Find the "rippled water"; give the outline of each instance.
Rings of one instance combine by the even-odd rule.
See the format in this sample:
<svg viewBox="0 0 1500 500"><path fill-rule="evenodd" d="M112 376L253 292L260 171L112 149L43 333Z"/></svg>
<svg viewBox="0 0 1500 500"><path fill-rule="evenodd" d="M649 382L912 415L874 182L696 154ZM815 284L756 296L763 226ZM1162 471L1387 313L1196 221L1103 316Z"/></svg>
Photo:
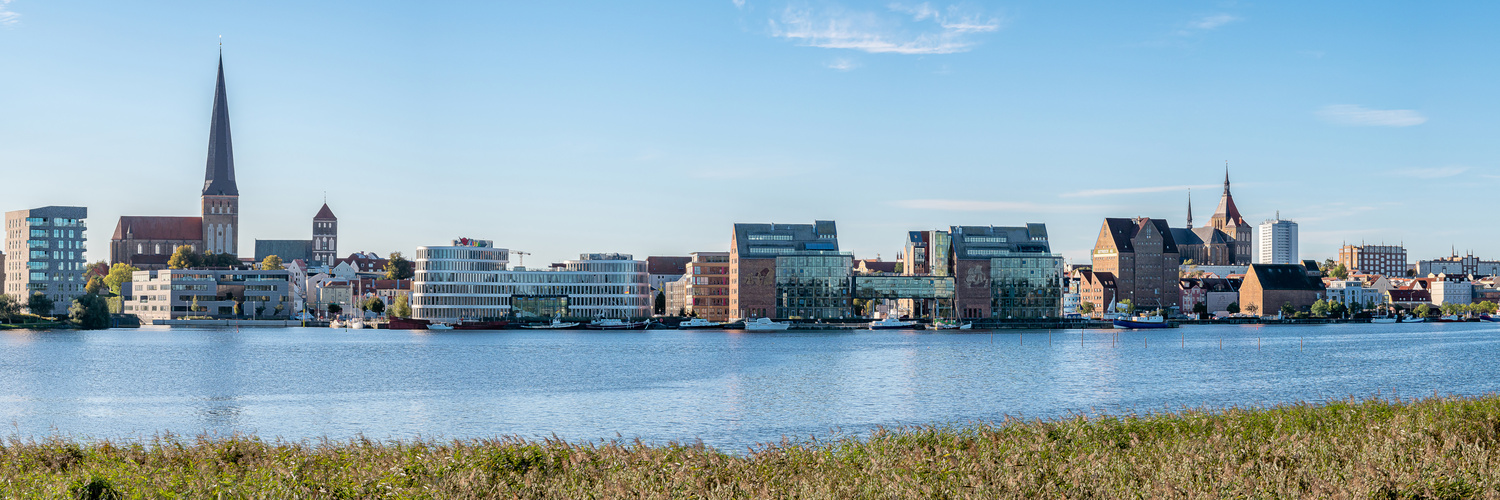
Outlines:
<svg viewBox="0 0 1500 500"><path fill-rule="evenodd" d="M1255 405L1373 395L1483 394L1500 389L1500 324L1268 326L1201 326L1162 331L895 332L887 331L756 333L705 331L424 332L316 329L203 330L151 328L86 332L0 332L0 422L21 436L142 437L165 431L182 434L247 432L294 439L363 435L371 438L527 436L558 436L575 441L639 437L651 442L701 440L728 451L782 438L864 432L874 426L1058 416L1074 412L1156 411L1191 406Z"/></svg>

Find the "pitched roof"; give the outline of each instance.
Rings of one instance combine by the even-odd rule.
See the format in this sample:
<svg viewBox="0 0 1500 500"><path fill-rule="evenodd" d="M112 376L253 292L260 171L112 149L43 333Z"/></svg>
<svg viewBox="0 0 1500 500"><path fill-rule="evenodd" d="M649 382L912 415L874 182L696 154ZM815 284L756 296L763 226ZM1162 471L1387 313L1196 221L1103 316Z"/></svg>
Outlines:
<svg viewBox="0 0 1500 500"><path fill-rule="evenodd" d="M317 213L314 218L314 220L337 220L337 217L333 213L325 202Z"/></svg>
<svg viewBox="0 0 1500 500"><path fill-rule="evenodd" d="M1173 232L1166 220L1139 217L1134 219L1118 218L1105 218L1105 226L1109 232L1115 248L1120 252L1125 253L1134 251L1131 241L1148 224L1154 226L1163 237L1164 241L1163 253L1179 253L1176 241L1173 236Z"/></svg>
<svg viewBox="0 0 1500 500"><path fill-rule="evenodd" d="M1390 290L1386 292L1389 295L1391 302L1431 302L1431 293L1426 290Z"/></svg>
<svg viewBox="0 0 1500 500"><path fill-rule="evenodd" d="M111 240L139 239L144 240L203 240L203 235L202 217L146 216L121 216Z"/></svg>
<svg viewBox="0 0 1500 500"><path fill-rule="evenodd" d="M1251 264L1247 273L1246 280L1257 280L1263 290L1291 290L1320 291L1324 290L1321 280L1311 277L1304 266L1296 264Z"/></svg>
<svg viewBox="0 0 1500 500"><path fill-rule="evenodd" d="M238 196L237 186L235 180L231 136L222 60L222 54L219 61L214 104L213 107L203 195L225 195Z"/></svg>
<svg viewBox="0 0 1500 500"><path fill-rule="evenodd" d="M1215 218L1224 219L1228 225L1244 225L1246 224L1234 203L1230 189L1230 184L1227 167L1226 167L1224 186L1224 190L1219 204L1213 216Z"/></svg>

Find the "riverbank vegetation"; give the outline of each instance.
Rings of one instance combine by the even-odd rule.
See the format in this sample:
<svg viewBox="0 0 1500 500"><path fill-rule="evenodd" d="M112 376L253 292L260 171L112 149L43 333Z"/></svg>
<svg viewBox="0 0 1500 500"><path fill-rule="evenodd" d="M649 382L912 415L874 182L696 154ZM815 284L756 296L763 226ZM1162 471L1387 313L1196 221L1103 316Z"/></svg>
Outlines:
<svg viewBox="0 0 1500 500"><path fill-rule="evenodd" d="M173 435L137 442L12 439L0 446L0 494L6 497L139 498L284 498L478 498L745 497L872 498L923 497L971 498L1022 497L1116 498L1167 497L1294 497L1455 498L1500 497L1500 397L1432 398L1399 402L1380 400L1140 416L1104 417L882 430L864 438L780 443L731 454L696 445L645 445L635 441L582 444L528 440L282 442L250 437L184 439Z"/></svg>

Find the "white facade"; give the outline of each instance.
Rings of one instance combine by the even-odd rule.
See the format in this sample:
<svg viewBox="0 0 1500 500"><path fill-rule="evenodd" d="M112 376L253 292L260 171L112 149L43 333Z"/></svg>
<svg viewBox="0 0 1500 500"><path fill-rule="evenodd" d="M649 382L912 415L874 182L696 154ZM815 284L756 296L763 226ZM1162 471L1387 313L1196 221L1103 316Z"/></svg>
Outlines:
<svg viewBox="0 0 1500 500"><path fill-rule="evenodd" d="M1326 292L1328 300L1340 302L1347 305L1358 304L1367 308L1380 305L1385 302L1386 297L1382 290L1374 288L1365 287L1363 282L1358 280L1334 280L1326 282Z"/></svg>
<svg viewBox="0 0 1500 500"><path fill-rule="evenodd" d="M1259 229L1257 263L1266 264L1300 264L1298 246L1298 225L1295 221L1276 219L1270 219L1260 224Z"/></svg>
<svg viewBox="0 0 1500 500"><path fill-rule="evenodd" d="M1442 274L1455 275L1465 275L1469 274L1483 276L1491 276L1500 275L1500 262L1494 261L1483 261L1471 254L1464 256L1455 255L1445 258L1417 261L1416 276L1425 276Z"/></svg>
<svg viewBox="0 0 1500 500"><path fill-rule="evenodd" d="M1432 287L1430 291L1432 304L1438 306L1449 303L1458 304L1468 304L1473 302L1473 283L1461 277L1452 277L1440 275L1432 283Z"/></svg>
<svg viewBox="0 0 1500 500"><path fill-rule="evenodd" d="M521 300L556 305L561 308L557 313L573 317L630 319L650 316L653 305L646 263L626 254L582 254L578 260L565 261L561 270L508 270L508 249L493 248L490 241L462 239L449 246L426 246L417 248L411 303L413 318L445 321L465 319L499 319L526 313L525 307L511 307Z"/></svg>

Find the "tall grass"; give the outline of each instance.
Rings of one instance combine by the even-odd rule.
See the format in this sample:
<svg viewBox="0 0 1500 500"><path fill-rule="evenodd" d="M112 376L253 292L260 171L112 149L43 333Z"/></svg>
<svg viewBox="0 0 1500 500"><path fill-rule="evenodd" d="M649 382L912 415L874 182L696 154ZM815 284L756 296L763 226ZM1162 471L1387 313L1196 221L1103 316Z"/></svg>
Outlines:
<svg viewBox="0 0 1500 500"><path fill-rule="evenodd" d="M1087 418L879 430L866 438L764 445L735 456L698 445L645 445L637 441L586 444L513 438L454 441L267 441L250 435L213 439L167 436L135 442L12 439L0 446L0 496L33 498L658 498L662 497L937 498L1056 497L1079 498L1274 497L1447 498L1500 497L1500 397L1352 401L1140 416Z"/></svg>

